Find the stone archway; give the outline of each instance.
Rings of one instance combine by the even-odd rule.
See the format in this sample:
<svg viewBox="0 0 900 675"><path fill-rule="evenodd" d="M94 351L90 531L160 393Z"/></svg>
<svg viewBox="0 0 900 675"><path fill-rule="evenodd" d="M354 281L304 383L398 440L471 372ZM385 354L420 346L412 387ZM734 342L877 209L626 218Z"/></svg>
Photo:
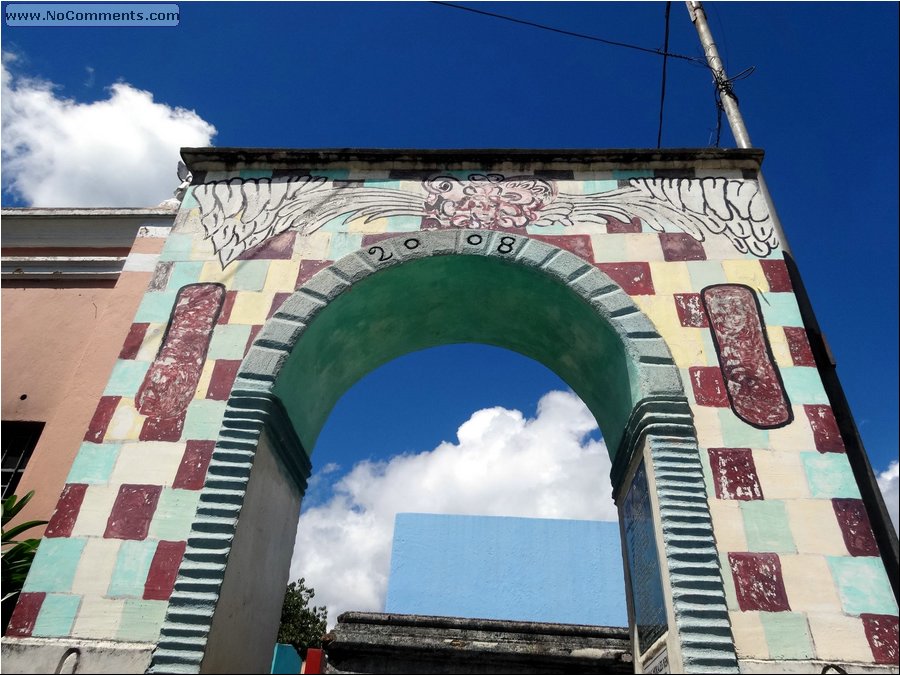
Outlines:
<svg viewBox="0 0 900 675"><path fill-rule="evenodd" d="M293 532L299 505L310 469L309 454L333 404L361 375L399 355L439 344L475 341L511 348L544 363L562 377L592 410L613 453L612 480L621 520L639 524L623 543L628 552L629 614L638 645L638 668L646 667L665 650L674 671L738 672L694 428L681 380L665 342L624 291L600 270L569 252L524 236L497 231L410 232L348 255L323 270L287 299L265 326L241 366L231 396L150 672L247 672L265 669L269 646L250 648L272 634L288 570ZM649 607L639 591L656 576L662 590L661 607Z"/></svg>

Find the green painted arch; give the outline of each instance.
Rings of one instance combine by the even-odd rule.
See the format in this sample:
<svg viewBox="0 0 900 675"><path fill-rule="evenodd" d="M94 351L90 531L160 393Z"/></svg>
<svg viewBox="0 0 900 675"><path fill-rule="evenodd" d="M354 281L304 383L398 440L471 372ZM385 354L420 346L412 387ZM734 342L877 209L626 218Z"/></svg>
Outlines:
<svg viewBox="0 0 900 675"><path fill-rule="evenodd" d="M680 377L664 341L626 293L602 271L571 253L527 237L496 232L451 231L403 234L345 257L319 273L286 301L261 333L243 366L241 378L271 384L271 392L282 402L303 447L311 454L319 433L335 403L357 380L384 363L410 352L446 344L476 342L507 348L539 361L557 373L583 399L596 418L613 456L618 450L633 410L644 400L668 396L684 397Z"/></svg>

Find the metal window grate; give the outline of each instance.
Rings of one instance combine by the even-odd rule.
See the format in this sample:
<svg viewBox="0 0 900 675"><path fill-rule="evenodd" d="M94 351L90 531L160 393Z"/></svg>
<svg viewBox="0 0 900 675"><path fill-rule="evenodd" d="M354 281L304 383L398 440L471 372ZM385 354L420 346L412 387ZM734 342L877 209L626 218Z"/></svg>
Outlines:
<svg viewBox="0 0 900 675"><path fill-rule="evenodd" d="M4 499L9 495L14 494L20 479L42 432L46 423L40 422L3 421L0 436L2 440L2 460L0 464L2 468L2 492L0 496Z"/></svg>

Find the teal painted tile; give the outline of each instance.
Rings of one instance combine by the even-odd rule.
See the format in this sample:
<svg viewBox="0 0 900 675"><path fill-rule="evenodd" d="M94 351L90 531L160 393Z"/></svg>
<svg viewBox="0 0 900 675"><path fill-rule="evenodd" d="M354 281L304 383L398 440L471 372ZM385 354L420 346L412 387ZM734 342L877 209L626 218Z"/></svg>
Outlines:
<svg viewBox="0 0 900 675"><path fill-rule="evenodd" d="M201 492L197 490L183 490L164 487L161 493L157 507L150 525L149 536L155 539L170 541L177 541L186 540L190 531Z"/></svg>
<svg viewBox="0 0 900 675"><path fill-rule="evenodd" d="M26 580L23 590L27 592L53 592L66 593L70 591L75 573L87 540L83 538L43 538L40 544Z"/></svg>
<svg viewBox="0 0 900 675"><path fill-rule="evenodd" d="M625 235L613 233L592 237L592 243L595 262L620 262L628 259L628 255L626 251L626 239Z"/></svg>
<svg viewBox="0 0 900 675"><path fill-rule="evenodd" d="M107 592L107 597L142 597L149 569L158 544L157 540L153 539L140 541L128 540L122 542Z"/></svg>
<svg viewBox="0 0 900 675"><path fill-rule="evenodd" d="M363 234L353 233L337 232L331 236L330 244L329 259L334 260L338 260L344 256L354 252L361 247L362 239Z"/></svg>
<svg viewBox="0 0 900 675"><path fill-rule="evenodd" d="M855 615L866 613L897 615L897 605L894 599L892 590L881 557L835 557L826 558L839 593L844 611L848 614Z"/></svg>
<svg viewBox="0 0 900 675"><path fill-rule="evenodd" d="M117 640L133 642L157 642L168 605L168 601L140 600L129 599L125 601L117 635Z"/></svg>
<svg viewBox="0 0 900 675"><path fill-rule="evenodd" d="M650 177L654 177L654 172L651 170L614 170L612 173L614 179L619 180L623 180L631 178Z"/></svg>
<svg viewBox="0 0 900 675"><path fill-rule="evenodd" d="M246 170L241 170L239 173L240 178L246 179L259 178L272 178L272 170L266 170L262 169L258 170L252 170L248 169Z"/></svg>
<svg viewBox="0 0 900 675"><path fill-rule="evenodd" d="M200 278L204 263L199 262L178 262L174 263L166 286L167 291L176 291L185 285L197 283Z"/></svg>
<svg viewBox="0 0 900 675"><path fill-rule="evenodd" d="M379 179L368 179L364 182L366 187L397 190L401 190L401 183L399 180Z"/></svg>
<svg viewBox="0 0 900 675"><path fill-rule="evenodd" d="M121 443L111 443L97 444L85 442L81 446L69 472L66 482L71 483L100 484L108 482L109 476L117 458L121 447Z"/></svg>
<svg viewBox="0 0 900 675"><path fill-rule="evenodd" d="M81 601L81 595L47 594L41 606L32 635L47 637L63 637L71 635L71 629Z"/></svg>
<svg viewBox="0 0 900 675"><path fill-rule="evenodd" d="M225 409L226 401L219 401L200 399L194 399L189 406L185 423L183 438L194 440L214 440L218 438Z"/></svg>
<svg viewBox="0 0 900 675"><path fill-rule="evenodd" d="M118 360L113 368L110 378L104 390L104 396L121 396L133 399L138 390L150 365L148 361Z"/></svg>
<svg viewBox="0 0 900 675"><path fill-rule="evenodd" d="M796 547L790 529L784 503L779 500L758 500L756 501L745 501L740 503L747 543L749 552L765 552L796 553Z"/></svg>
<svg viewBox="0 0 900 675"><path fill-rule="evenodd" d="M721 261L715 260L707 261L688 261L684 263L687 267L692 286L695 292L699 292L706 287L714 285L728 283L722 266Z"/></svg>
<svg viewBox="0 0 900 675"><path fill-rule="evenodd" d="M710 330L704 329L699 332L701 338L706 358L705 362L707 366L720 366L714 342Z"/></svg>
<svg viewBox="0 0 900 675"><path fill-rule="evenodd" d="M207 359L243 359L245 347L250 335L251 326L239 324L223 324L215 327L207 353Z"/></svg>
<svg viewBox="0 0 900 675"><path fill-rule="evenodd" d="M771 659L802 660L815 658L815 653L808 627L807 619L805 613L789 612L760 612L759 614L763 627Z"/></svg>
<svg viewBox="0 0 900 675"><path fill-rule="evenodd" d="M723 440L726 447L741 448L768 448L768 431L755 428L739 419L730 408L720 408L719 417Z"/></svg>
<svg viewBox="0 0 900 675"><path fill-rule="evenodd" d="M331 180L347 180L349 176L349 169L340 169L338 170L315 170L314 175L324 177Z"/></svg>
<svg viewBox="0 0 900 675"><path fill-rule="evenodd" d="M727 552L720 552L719 557L720 571L722 579L727 609L733 611L738 611L740 608L737 601L733 577Z"/></svg>
<svg viewBox="0 0 900 675"><path fill-rule="evenodd" d="M758 293L759 301L763 316L766 325L791 326L803 326L802 320L795 296L791 293L780 293Z"/></svg>
<svg viewBox="0 0 900 675"><path fill-rule="evenodd" d="M161 292L149 292L145 294L137 311L134 321L136 323L158 323L167 324L170 318L171 312L175 301L177 289L169 291Z"/></svg>
<svg viewBox="0 0 900 675"><path fill-rule="evenodd" d="M265 260L249 260L235 262L235 269L232 287L235 290L260 291L264 286L269 267L269 261Z"/></svg>
<svg viewBox="0 0 900 675"><path fill-rule="evenodd" d="M806 367L794 366L780 368L782 379L789 399L792 405L811 404L819 404L826 405L830 403L816 367Z"/></svg>
<svg viewBox="0 0 900 675"><path fill-rule="evenodd" d="M860 494L848 460L844 453L829 453L805 452L800 453L812 497L817 498L859 498Z"/></svg>
<svg viewBox="0 0 900 675"><path fill-rule="evenodd" d="M587 180L581 182L582 190L582 194L593 194L611 191L618 188L618 180Z"/></svg>
<svg viewBox="0 0 900 675"><path fill-rule="evenodd" d="M392 216L387 219L387 232L410 232L420 230L422 218L421 216Z"/></svg>
<svg viewBox="0 0 900 675"><path fill-rule="evenodd" d="M336 233L343 232L346 228L346 222L351 218L349 213L344 214L341 214L329 220L316 231L319 232L325 232Z"/></svg>
<svg viewBox="0 0 900 675"><path fill-rule="evenodd" d="M194 236L187 234L173 234L169 233L165 245L159 259L161 261L169 261L190 260L192 247Z"/></svg>
<svg viewBox="0 0 900 675"><path fill-rule="evenodd" d="M199 206L199 205L193 193L195 187L193 186L188 187L182 200L181 207L182 210L188 210Z"/></svg>
<svg viewBox="0 0 900 675"><path fill-rule="evenodd" d="M570 234L566 226L558 223L544 226L536 225L527 225L525 229L526 234L547 235L561 235Z"/></svg>

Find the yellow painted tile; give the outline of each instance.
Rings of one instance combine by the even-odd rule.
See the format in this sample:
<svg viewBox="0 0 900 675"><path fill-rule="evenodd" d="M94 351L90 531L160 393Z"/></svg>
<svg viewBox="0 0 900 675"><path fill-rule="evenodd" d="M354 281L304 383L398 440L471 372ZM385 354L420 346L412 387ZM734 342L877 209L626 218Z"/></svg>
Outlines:
<svg viewBox="0 0 900 675"><path fill-rule="evenodd" d="M703 246L708 260L720 260L739 259L744 255L738 251L727 237L723 234L717 234L707 233Z"/></svg>
<svg viewBox="0 0 900 675"><path fill-rule="evenodd" d="M264 324L275 294L271 291L257 292L245 292L237 293L229 320L229 324Z"/></svg>
<svg viewBox="0 0 900 675"><path fill-rule="evenodd" d="M873 662L872 652L867 640L862 622L858 617L845 616L840 613L821 613L813 612L808 615L808 620L817 658L826 661L859 662Z"/></svg>
<svg viewBox="0 0 900 675"><path fill-rule="evenodd" d="M121 449L110 478L110 483L127 484L172 485L186 448L186 443L153 442L125 443Z"/></svg>
<svg viewBox="0 0 900 675"><path fill-rule="evenodd" d="M687 264L681 261L671 262L649 262L655 291L658 295L693 292L692 285Z"/></svg>
<svg viewBox="0 0 900 675"><path fill-rule="evenodd" d="M768 283L764 275L759 260L726 260L722 262L726 278L731 283L735 283L744 284L760 292L768 292L769 288Z"/></svg>
<svg viewBox="0 0 900 675"><path fill-rule="evenodd" d="M678 368L687 368L691 366L707 366L707 356L704 342L700 333L703 329L683 327L666 340Z"/></svg>
<svg viewBox="0 0 900 675"><path fill-rule="evenodd" d="M215 363L214 359L207 359L203 366L195 393L194 398L205 398L209 387Z"/></svg>
<svg viewBox="0 0 900 675"><path fill-rule="evenodd" d="M82 600L72 631L72 636L99 639L114 639L117 634L125 604L125 600L109 599L93 596L85 596Z"/></svg>
<svg viewBox="0 0 900 675"><path fill-rule="evenodd" d="M331 234L327 232L318 231L307 235L298 234L295 241L294 250L295 255L303 259L323 260L328 259L328 254L330 247L330 242Z"/></svg>
<svg viewBox="0 0 900 675"><path fill-rule="evenodd" d="M827 499L804 499L800 500L785 500L789 523L798 554L849 555L831 501Z"/></svg>
<svg viewBox="0 0 900 675"><path fill-rule="evenodd" d="M237 265L232 265L223 270L220 262L216 259L205 262L202 268L199 281L203 283L221 283L229 290L232 288Z"/></svg>
<svg viewBox="0 0 900 675"><path fill-rule="evenodd" d="M135 408L133 399L127 399L123 398L119 403L108 425L104 440L106 442L120 440L137 440L146 417L138 413Z"/></svg>
<svg viewBox="0 0 900 675"><path fill-rule="evenodd" d="M294 292L299 270L299 261L280 260L270 262L263 290L277 292Z"/></svg>
<svg viewBox="0 0 900 675"><path fill-rule="evenodd" d="M793 367L794 364L783 328L780 326L767 326L766 330L772 351L778 366L783 367Z"/></svg>
<svg viewBox="0 0 900 675"><path fill-rule="evenodd" d="M84 498L72 531L72 537L86 536L103 537L119 488L118 484L113 485L89 485L86 490Z"/></svg>
<svg viewBox="0 0 900 675"><path fill-rule="evenodd" d="M748 549L744 527L744 522L740 507L740 502L736 500L723 500L713 498L709 500L709 509L712 520L717 550L721 553L725 552L744 551Z"/></svg>
<svg viewBox="0 0 900 675"><path fill-rule="evenodd" d="M142 343L136 355L136 360L141 361L153 361L156 357L159 351L166 328L166 324L158 323L149 324Z"/></svg>
<svg viewBox="0 0 900 675"><path fill-rule="evenodd" d="M645 295L636 295L631 298L637 306L646 314L662 337L668 341L678 335L682 329L673 300L671 296Z"/></svg>
<svg viewBox="0 0 900 675"><path fill-rule="evenodd" d="M753 449L753 457L764 499L801 499L810 497L805 471L799 453L774 450Z"/></svg>
<svg viewBox="0 0 900 675"><path fill-rule="evenodd" d="M105 596L110 583L121 543L120 539L88 538L85 547L74 576L71 593L95 596Z"/></svg>
<svg viewBox="0 0 900 675"><path fill-rule="evenodd" d="M718 448L726 446L722 436L720 420L717 408L696 405L692 405L691 409L694 419L694 423L697 434L699 444L701 448Z"/></svg>
<svg viewBox="0 0 900 675"><path fill-rule="evenodd" d="M625 249L628 256L627 260L650 261L652 269L654 260L660 262L664 260L662 249L658 235L655 233L627 233L622 235L625 242ZM654 285L656 280L654 271ZM657 292L660 292L657 287Z"/></svg>
<svg viewBox="0 0 900 675"><path fill-rule="evenodd" d="M352 233L382 233L387 231L388 223L388 218L376 218L366 222L365 217L359 217L346 223L346 231Z"/></svg>
<svg viewBox="0 0 900 675"><path fill-rule="evenodd" d="M736 653L739 658L757 658L766 659L770 656L763 626L758 612L747 612L731 611L729 613L735 644Z"/></svg>
<svg viewBox="0 0 900 675"><path fill-rule="evenodd" d="M798 555L780 554L780 559L784 584L791 610L797 612L816 612L842 614L842 606L825 557L818 555Z"/></svg>
<svg viewBox="0 0 900 675"><path fill-rule="evenodd" d="M770 449L792 452L812 451L816 449L812 430L803 406L792 406L793 420L789 425L776 429L772 429L768 431L769 445Z"/></svg>
<svg viewBox="0 0 900 675"><path fill-rule="evenodd" d="M191 247L191 260L215 260L217 264L219 263L211 242L211 240L198 236L193 240Z"/></svg>

